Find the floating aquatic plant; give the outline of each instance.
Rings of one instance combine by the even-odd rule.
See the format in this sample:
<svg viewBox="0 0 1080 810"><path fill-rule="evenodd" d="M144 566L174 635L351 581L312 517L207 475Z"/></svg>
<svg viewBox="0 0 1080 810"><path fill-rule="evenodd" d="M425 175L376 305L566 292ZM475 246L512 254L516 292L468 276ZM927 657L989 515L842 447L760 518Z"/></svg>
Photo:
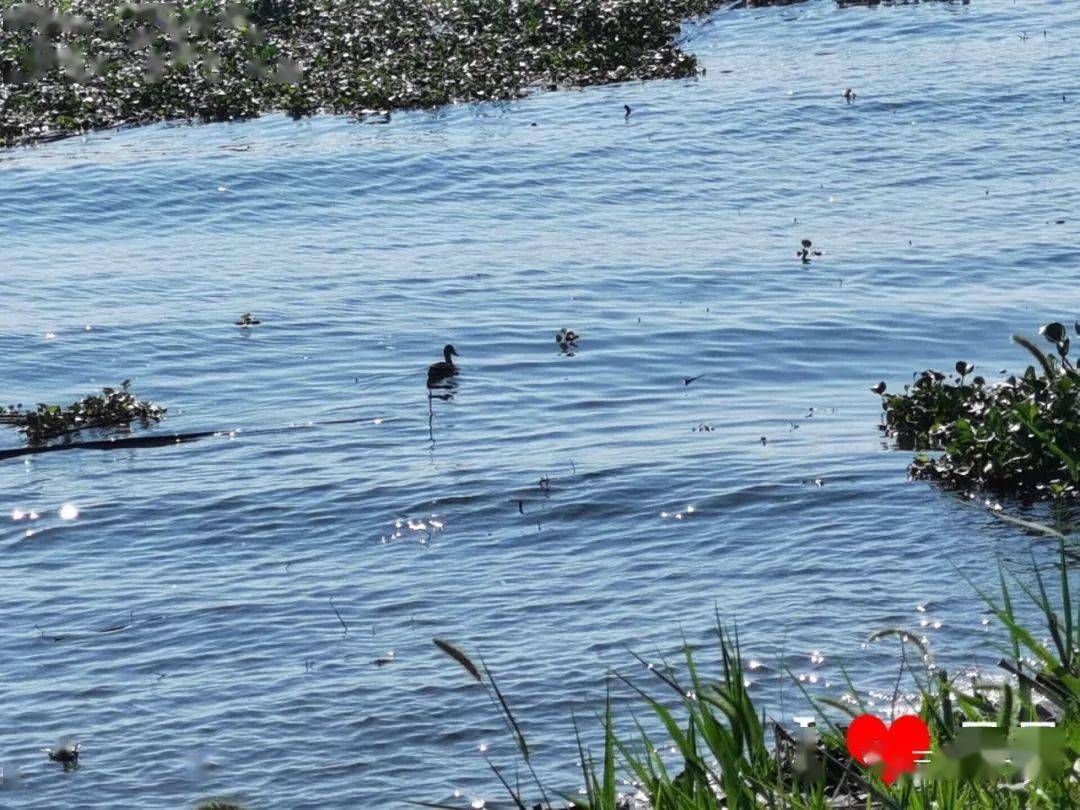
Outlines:
<svg viewBox="0 0 1080 810"><path fill-rule="evenodd" d="M119 389L107 387L102 389L102 393L88 396L66 407L53 404L38 404L35 410L23 410L15 404L7 408L0 407L0 423L12 425L23 431L30 442L35 443L89 429L126 428L133 422L139 422L144 426L162 419L166 410L152 402L138 399L129 391L130 380L124 380Z"/></svg>
<svg viewBox="0 0 1080 810"><path fill-rule="evenodd" d="M290 0L189 0L173 3L118 3L113 0L42 0L32 4L0 3L0 145L53 138L97 128L172 119L213 121L246 118L279 109L298 116L327 111L384 119L389 110L468 101L516 98L533 89L695 75L696 61L673 42L684 19L712 10L715 0Z"/></svg>
<svg viewBox="0 0 1080 810"><path fill-rule="evenodd" d="M912 477L932 480L965 492L989 490L1027 500L1066 497L1075 498L1080 492L1080 468L1074 459L1080 456L1080 374L1069 358L1070 340L1065 324L1055 322L1044 325L1039 332L1053 347L1049 354L1021 335L1013 338L1036 360L1022 374L989 384L968 361L957 362L953 377L937 370L924 370L900 393L888 393L881 382L871 390L881 394L884 413L882 428L901 448L921 451L910 467ZM1080 322L1074 328L1080 335Z"/></svg>

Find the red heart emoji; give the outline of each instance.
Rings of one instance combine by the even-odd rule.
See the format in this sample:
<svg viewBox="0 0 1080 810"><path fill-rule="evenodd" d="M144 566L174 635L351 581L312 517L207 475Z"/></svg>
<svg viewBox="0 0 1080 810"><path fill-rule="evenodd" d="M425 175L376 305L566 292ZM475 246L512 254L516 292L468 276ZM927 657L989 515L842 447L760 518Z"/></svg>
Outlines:
<svg viewBox="0 0 1080 810"><path fill-rule="evenodd" d="M865 765L883 764L881 779L887 784L892 784L900 773L915 772L916 760L921 758L921 753L929 749L930 735L927 726L917 715L906 715L896 718L889 728L880 718L869 714L862 714L854 719L847 730L846 739L847 748L854 759Z"/></svg>

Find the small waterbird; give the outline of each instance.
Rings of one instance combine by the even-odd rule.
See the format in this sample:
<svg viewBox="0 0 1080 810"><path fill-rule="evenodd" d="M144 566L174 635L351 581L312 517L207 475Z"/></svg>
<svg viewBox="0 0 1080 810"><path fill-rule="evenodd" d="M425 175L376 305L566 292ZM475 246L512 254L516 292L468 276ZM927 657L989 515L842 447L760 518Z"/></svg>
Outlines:
<svg viewBox="0 0 1080 810"><path fill-rule="evenodd" d="M628 119L632 113L632 108L628 105L624 104L624 109L625 113L624 115L624 119Z"/></svg>
<svg viewBox="0 0 1080 810"><path fill-rule="evenodd" d="M77 743L63 743L57 749L46 748L41 750L48 755L50 761L61 763L65 770L70 770L78 766L78 762L81 745Z"/></svg>
<svg viewBox="0 0 1080 810"><path fill-rule="evenodd" d="M561 329L556 333L555 340L560 349L564 352L571 354L573 349L577 348L577 342L581 337L571 329Z"/></svg>
<svg viewBox="0 0 1080 810"><path fill-rule="evenodd" d="M448 344L443 349L444 361L432 364L428 369L427 384L430 387L458 374L458 369L453 362L451 356L460 356L452 345Z"/></svg>
<svg viewBox="0 0 1080 810"><path fill-rule="evenodd" d="M801 241L802 249L795 254L801 257L802 263L809 263L811 260L811 256L815 256L819 257L823 255L822 251L816 250L811 250L812 246L812 241L808 239L804 239Z"/></svg>
<svg viewBox="0 0 1080 810"><path fill-rule="evenodd" d="M247 327L261 324L261 321L253 317L250 312L243 314L239 320L234 323L238 326Z"/></svg>
<svg viewBox="0 0 1080 810"><path fill-rule="evenodd" d="M844 91L843 96L846 102L850 104L856 97L856 95L853 90L849 87Z"/></svg>

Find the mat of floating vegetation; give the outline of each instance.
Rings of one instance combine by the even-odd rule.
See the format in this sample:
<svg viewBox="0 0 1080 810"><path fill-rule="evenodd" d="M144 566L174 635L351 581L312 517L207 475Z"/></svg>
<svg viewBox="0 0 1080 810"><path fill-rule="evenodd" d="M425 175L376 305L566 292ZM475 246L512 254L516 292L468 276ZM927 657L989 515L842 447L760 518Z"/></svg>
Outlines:
<svg viewBox="0 0 1080 810"><path fill-rule="evenodd" d="M28 441L33 445L61 437L68 438L81 431L122 428L127 430L134 421L144 426L161 420L164 416L166 409L150 401L138 400L129 390L130 380L125 380L119 389L104 387L102 393L88 396L67 406L40 404L33 410L24 410L20 406L0 407L0 423L14 426L25 434Z"/></svg>
<svg viewBox="0 0 1080 810"><path fill-rule="evenodd" d="M965 492L989 491L1029 501L1048 498L1076 498L1080 490L1080 373L1069 358L1070 339L1065 325L1055 322L1043 326L1039 332L1053 348L1048 354L1028 339L1016 335L1013 340L1028 351L1036 361L1021 375L990 383L975 374L971 363L957 362L954 377L935 370L924 371L900 393L888 393L883 382L873 389L882 396L884 417L881 429L903 449L920 450L909 469L913 478L932 480ZM1080 321L1073 327L1080 335Z"/></svg>
<svg viewBox="0 0 1080 810"><path fill-rule="evenodd" d="M15 4L4 0L0 36L0 143L9 145L111 126L172 119L224 120L251 117L273 109L301 115L322 111L358 114L463 101L513 98L535 87L593 84L634 79L693 76L697 62L674 43L682 21L713 9L717 0L244 0L191 0L175 3L119 3L114 0L47 0Z"/></svg>

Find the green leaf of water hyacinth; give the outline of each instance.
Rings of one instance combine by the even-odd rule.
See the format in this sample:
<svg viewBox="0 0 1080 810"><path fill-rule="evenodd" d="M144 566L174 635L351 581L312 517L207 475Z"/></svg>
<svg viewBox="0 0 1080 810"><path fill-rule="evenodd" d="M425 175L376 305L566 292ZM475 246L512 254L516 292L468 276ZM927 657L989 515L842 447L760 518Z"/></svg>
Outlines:
<svg viewBox="0 0 1080 810"><path fill-rule="evenodd" d="M30 442L37 443L73 434L86 429L105 430L128 427L135 421L145 426L161 420L165 416L166 409L152 402L136 399L124 385L121 389L104 388L101 395L90 395L67 406L39 403L35 411L21 411L14 409L4 412L2 422L17 427L24 432Z"/></svg>
<svg viewBox="0 0 1080 810"><path fill-rule="evenodd" d="M1065 325L1059 322L1051 322L1040 327L1039 332L1042 335L1049 341L1055 343L1059 343L1067 338L1067 331Z"/></svg>

